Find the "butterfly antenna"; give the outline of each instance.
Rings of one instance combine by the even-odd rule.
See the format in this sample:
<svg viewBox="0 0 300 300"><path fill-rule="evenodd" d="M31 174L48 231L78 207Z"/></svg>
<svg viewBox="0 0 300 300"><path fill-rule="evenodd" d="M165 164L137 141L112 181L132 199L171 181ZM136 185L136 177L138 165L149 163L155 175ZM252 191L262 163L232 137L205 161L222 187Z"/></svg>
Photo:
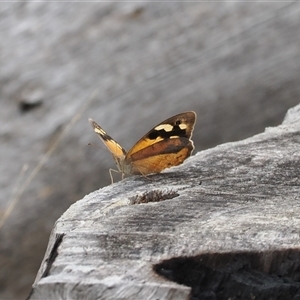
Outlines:
<svg viewBox="0 0 300 300"><path fill-rule="evenodd" d="M103 145L100 145L92 143L89 142L87 145L88 146L95 147L99 149L103 150L106 149L101 146Z"/></svg>

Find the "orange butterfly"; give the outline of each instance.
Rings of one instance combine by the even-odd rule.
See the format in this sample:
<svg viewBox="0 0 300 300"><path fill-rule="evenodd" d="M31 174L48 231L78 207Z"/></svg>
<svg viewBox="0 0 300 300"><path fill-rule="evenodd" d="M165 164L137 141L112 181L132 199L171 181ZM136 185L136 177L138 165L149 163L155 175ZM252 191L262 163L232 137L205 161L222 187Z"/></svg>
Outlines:
<svg viewBox="0 0 300 300"><path fill-rule="evenodd" d="M153 128L136 143L128 152L102 129L94 120L90 119L89 120L95 132L104 143L112 155L117 165L118 171L111 169L109 170L111 179L113 183L111 171L114 171L122 173L122 180L125 174L139 174L146 175L152 173L158 173L167 168L181 164L188 157L189 157L194 149L193 141L190 139L192 135L193 130L196 119L196 113L192 111L178 114L164 121Z"/></svg>

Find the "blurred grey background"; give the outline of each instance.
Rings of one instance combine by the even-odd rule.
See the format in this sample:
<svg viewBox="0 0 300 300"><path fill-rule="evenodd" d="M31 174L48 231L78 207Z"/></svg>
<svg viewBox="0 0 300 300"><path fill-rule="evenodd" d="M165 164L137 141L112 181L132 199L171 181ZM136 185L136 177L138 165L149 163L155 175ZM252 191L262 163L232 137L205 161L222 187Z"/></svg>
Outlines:
<svg viewBox="0 0 300 300"><path fill-rule="evenodd" d="M17 188L21 189L26 180L30 181L10 215L0 230L0 299L24 299L28 294L45 251L50 231L56 219L73 203L88 193L110 183L108 169L115 166L111 156L92 131L87 119L91 116L126 149L130 148L138 139L155 125L174 114L187 110L197 111L198 118L193 137L197 151L225 142L242 139L263 131L265 127L280 124L288 108L299 103L300 87L300 2L284 3L112 3L0 3L0 53L1 65L0 69L1 121L0 131L1 147L1 187L0 208L2 217ZM80 118L59 142L48 160L32 180L30 174L57 140L74 116ZM29 166L26 173L20 173L25 163ZM89 142L100 147L87 146ZM93 91L96 97L91 102Z"/></svg>

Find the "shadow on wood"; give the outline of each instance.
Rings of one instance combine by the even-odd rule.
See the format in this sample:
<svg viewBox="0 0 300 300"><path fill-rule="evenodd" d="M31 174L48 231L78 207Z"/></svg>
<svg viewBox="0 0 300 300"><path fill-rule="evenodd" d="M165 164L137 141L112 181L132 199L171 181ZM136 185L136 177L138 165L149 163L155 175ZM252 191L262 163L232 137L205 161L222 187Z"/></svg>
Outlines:
<svg viewBox="0 0 300 300"><path fill-rule="evenodd" d="M191 299L295 299L300 296L300 249L298 250L266 251L262 252L220 253L213 253L205 254L194 257L183 257L173 258L164 261L154 266L154 271L172 281L191 287Z"/></svg>

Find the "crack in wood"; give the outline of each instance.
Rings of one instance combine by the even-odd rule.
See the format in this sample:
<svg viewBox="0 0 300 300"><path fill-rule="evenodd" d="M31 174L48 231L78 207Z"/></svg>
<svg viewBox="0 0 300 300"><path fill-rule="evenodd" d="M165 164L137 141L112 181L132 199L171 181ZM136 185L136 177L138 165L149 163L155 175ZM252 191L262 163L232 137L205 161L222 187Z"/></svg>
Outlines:
<svg viewBox="0 0 300 300"><path fill-rule="evenodd" d="M48 258L45 261L46 264L46 268L41 277L42 278L49 276L50 270L58 254L58 248L62 242L65 235L66 234L56 234L56 236L55 241Z"/></svg>

